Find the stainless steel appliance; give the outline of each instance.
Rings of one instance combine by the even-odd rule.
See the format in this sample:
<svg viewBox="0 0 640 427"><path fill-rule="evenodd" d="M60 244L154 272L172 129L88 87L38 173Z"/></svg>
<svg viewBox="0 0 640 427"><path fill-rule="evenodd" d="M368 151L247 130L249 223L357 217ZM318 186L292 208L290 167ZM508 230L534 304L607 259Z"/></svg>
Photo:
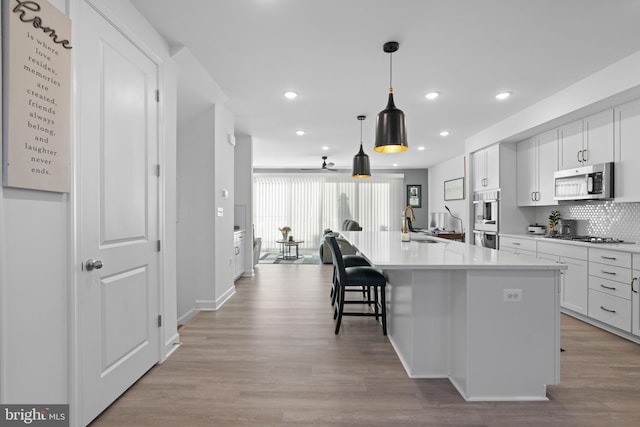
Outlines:
<svg viewBox="0 0 640 427"><path fill-rule="evenodd" d="M499 215L499 191L489 191L485 192L478 192L474 193L474 199L473 203L474 209L474 230L491 231L496 232L498 231Z"/></svg>
<svg viewBox="0 0 640 427"><path fill-rule="evenodd" d="M499 220L499 209L500 191L494 191L474 192L473 208L474 206L474 244L480 246L495 249L499 248L498 242Z"/></svg>
<svg viewBox="0 0 640 427"><path fill-rule="evenodd" d="M475 245L493 249L498 249L498 237L497 232L477 230L474 230L474 243Z"/></svg>
<svg viewBox="0 0 640 427"><path fill-rule="evenodd" d="M577 235L577 221L573 220L561 219L555 228L557 230L557 234L563 236L568 236Z"/></svg>
<svg viewBox="0 0 640 427"><path fill-rule="evenodd" d="M529 234L540 235L545 234L547 230L545 225L540 225L536 223L537 224L529 225L528 228L528 232Z"/></svg>
<svg viewBox="0 0 640 427"><path fill-rule="evenodd" d="M609 199L614 197L614 162L597 164L571 169L558 171L554 172L554 200L580 200Z"/></svg>
<svg viewBox="0 0 640 427"><path fill-rule="evenodd" d="M581 242L590 243L600 244L613 243L617 244L622 243L634 243L632 242L626 242L622 240L616 238L606 237L588 236L574 235L562 235L559 234L546 237L559 240L565 240Z"/></svg>

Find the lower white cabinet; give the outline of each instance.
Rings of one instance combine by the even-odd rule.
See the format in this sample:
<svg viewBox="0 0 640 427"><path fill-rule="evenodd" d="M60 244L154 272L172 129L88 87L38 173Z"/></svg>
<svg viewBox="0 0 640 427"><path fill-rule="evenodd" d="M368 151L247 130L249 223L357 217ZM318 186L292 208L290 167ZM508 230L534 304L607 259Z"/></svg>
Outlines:
<svg viewBox="0 0 640 427"><path fill-rule="evenodd" d="M614 296L592 289L589 290L589 317L610 325L627 332L631 332L631 302L627 299Z"/></svg>
<svg viewBox="0 0 640 427"><path fill-rule="evenodd" d="M506 236L502 237L501 235L500 240L500 250L507 251L516 254L521 254L536 257L536 244L535 240L527 239L523 239L514 237Z"/></svg>
<svg viewBox="0 0 640 427"><path fill-rule="evenodd" d="M566 245L560 243L540 242L538 245L538 258L555 261L567 265L567 270L561 271L561 291L560 304L562 307L584 315L588 315L588 299L589 295L588 282L588 253L587 248Z"/></svg>
<svg viewBox="0 0 640 427"><path fill-rule="evenodd" d="M244 273L245 255L245 231L235 231L234 234L234 251L235 279L237 279Z"/></svg>
<svg viewBox="0 0 640 427"><path fill-rule="evenodd" d="M593 248L589 250L589 305L588 316L627 332L631 332L632 326L632 306L631 295L632 257L630 253Z"/></svg>
<svg viewBox="0 0 640 427"><path fill-rule="evenodd" d="M632 322L631 333L640 337L640 254L633 254L633 265L631 286L632 314Z"/></svg>
<svg viewBox="0 0 640 427"><path fill-rule="evenodd" d="M613 327L606 330L627 338L640 339L640 253L611 250L599 245L573 245L549 239L500 235L500 250L523 255L534 255L541 259L566 264L568 269L561 271L560 294L560 306L565 309L567 314L573 314L587 321L591 318L596 326L604 324Z"/></svg>

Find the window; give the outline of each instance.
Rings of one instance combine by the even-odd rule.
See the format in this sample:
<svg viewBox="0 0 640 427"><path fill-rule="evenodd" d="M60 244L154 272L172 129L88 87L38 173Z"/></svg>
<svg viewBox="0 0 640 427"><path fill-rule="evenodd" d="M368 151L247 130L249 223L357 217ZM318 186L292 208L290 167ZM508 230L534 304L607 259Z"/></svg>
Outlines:
<svg viewBox="0 0 640 427"><path fill-rule="evenodd" d="M264 247L268 249L276 249L276 240L282 238L278 228L288 226L292 228L291 234L295 240L304 240L300 248L314 249L319 246L323 231L326 227L339 232L344 219L352 219L358 222L364 230L400 230L402 222L402 213L404 197L403 175L387 175L375 176L365 180L355 180L349 175L303 175L291 174L283 175L255 174L254 179L254 222L257 236L262 237Z"/></svg>

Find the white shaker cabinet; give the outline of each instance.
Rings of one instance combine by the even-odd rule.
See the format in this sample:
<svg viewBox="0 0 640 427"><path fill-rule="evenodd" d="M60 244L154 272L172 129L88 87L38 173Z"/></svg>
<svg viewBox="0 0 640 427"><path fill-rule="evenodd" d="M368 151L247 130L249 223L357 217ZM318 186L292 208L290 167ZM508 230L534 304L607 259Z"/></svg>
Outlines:
<svg viewBox="0 0 640 427"><path fill-rule="evenodd" d="M638 167L638 159L640 159L640 100L636 100L615 108L615 165L614 169L615 179L615 187L614 196L616 202L640 202L640 167ZM640 271L640 264L633 267Z"/></svg>
<svg viewBox="0 0 640 427"><path fill-rule="evenodd" d="M632 324L631 333L637 336L640 336L640 254L633 254L633 265L631 287L632 311Z"/></svg>
<svg viewBox="0 0 640 427"><path fill-rule="evenodd" d="M473 175L474 180L473 185L474 191L478 191L491 190L500 188L499 179L499 145L497 144L477 152L473 153L472 157Z"/></svg>
<svg viewBox="0 0 640 427"><path fill-rule="evenodd" d="M519 255L526 255L536 257L536 244L535 240L527 239L523 239L515 237L507 236L500 236L500 250L513 253Z"/></svg>
<svg viewBox="0 0 640 427"><path fill-rule="evenodd" d="M632 255L629 253L590 248L589 253L589 305L588 316L592 318L627 332L631 332L632 315L631 290L630 284L632 275L631 266Z"/></svg>
<svg viewBox="0 0 640 427"><path fill-rule="evenodd" d="M575 122L566 125L559 128L559 169L567 169L594 164L614 161L614 117L612 108Z"/></svg>
<svg viewBox="0 0 640 427"><path fill-rule="evenodd" d="M554 199L554 189L553 174L558 168L558 131L556 129L517 143L517 200L518 206L542 206L559 204Z"/></svg>
<svg viewBox="0 0 640 427"><path fill-rule="evenodd" d="M568 309L580 314L587 315L588 311L588 253L587 248L583 247L571 246L559 243L539 242L537 248L538 253L537 256L541 259L550 260L567 265L567 270L561 271L561 290L560 305L564 308Z"/></svg>

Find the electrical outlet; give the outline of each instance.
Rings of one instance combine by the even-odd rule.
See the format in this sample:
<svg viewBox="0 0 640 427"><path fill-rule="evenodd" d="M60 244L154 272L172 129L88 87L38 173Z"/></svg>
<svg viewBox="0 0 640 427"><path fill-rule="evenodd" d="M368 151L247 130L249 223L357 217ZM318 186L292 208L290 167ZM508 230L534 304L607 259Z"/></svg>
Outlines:
<svg viewBox="0 0 640 427"><path fill-rule="evenodd" d="M522 300L522 289L503 289L503 301L508 302L521 302Z"/></svg>

